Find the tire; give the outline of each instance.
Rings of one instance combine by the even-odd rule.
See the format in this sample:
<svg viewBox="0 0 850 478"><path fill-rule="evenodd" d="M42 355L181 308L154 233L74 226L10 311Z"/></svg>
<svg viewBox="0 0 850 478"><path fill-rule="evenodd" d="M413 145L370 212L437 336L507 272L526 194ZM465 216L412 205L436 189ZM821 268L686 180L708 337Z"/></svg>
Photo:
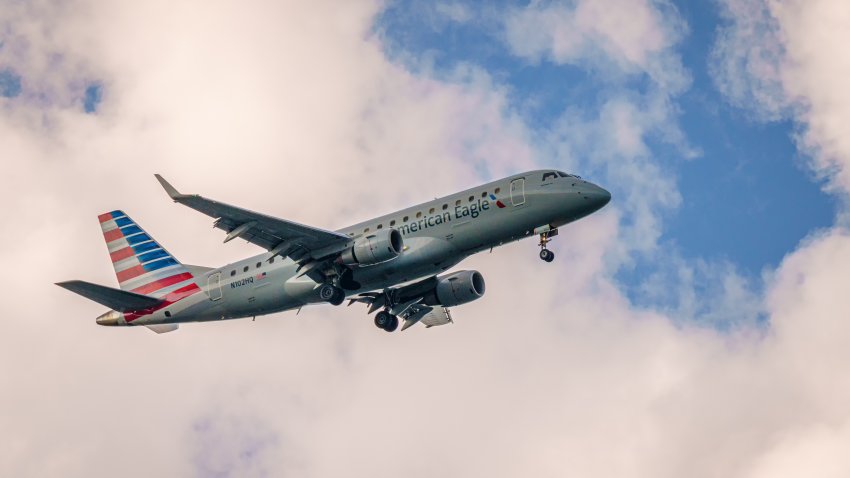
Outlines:
<svg viewBox="0 0 850 478"><path fill-rule="evenodd" d="M539 254L540 259L546 262L551 262L553 261L555 256L553 252L547 249L541 249L540 253Z"/></svg>
<svg viewBox="0 0 850 478"><path fill-rule="evenodd" d="M328 301L331 305L338 306L344 302L345 298L345 292L341 289L335 288L334 294Z"/></svg>
<svg viewBox="0 0 850 478"><path fill-rule="evenodd" d="M388 332L393 332L398 329L399 324L399 320L397 316L390 316L390 320L386 327L384 327L384 330Z"/></svg>
<svg viewBox="0 0 850 478"><path fill-rule="evenodd" d="M381 311L376 314L374 321L376 327L386 330L387 325L391 323L392 316L387 312L385 311Z"/></svg>
<svg viewBox="0 0 850 478"><path fill-rule="evenodd" d="M323 301L328 301L335 295L337 288L329 284L323 284L319 290L319 298Z"/></svg>

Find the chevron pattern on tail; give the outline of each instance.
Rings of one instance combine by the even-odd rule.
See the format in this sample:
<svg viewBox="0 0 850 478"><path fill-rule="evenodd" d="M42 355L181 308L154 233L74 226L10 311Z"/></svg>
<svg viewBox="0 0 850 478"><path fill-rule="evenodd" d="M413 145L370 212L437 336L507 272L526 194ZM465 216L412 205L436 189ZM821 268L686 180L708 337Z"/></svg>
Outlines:
<svg viewBox="0 0 850 478"><path fill-rule="evenodd" d="M172 302L200 291L191 273L157 242L122 211L118 210L98 216L118 281L121 289L158 298L166 298Z"/></svg>

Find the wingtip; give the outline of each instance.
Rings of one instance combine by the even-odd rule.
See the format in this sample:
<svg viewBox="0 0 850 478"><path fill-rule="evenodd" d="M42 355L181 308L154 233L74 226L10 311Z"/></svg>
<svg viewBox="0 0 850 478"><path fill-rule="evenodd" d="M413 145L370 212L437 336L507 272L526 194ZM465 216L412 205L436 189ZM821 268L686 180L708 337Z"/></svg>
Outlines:
<svg viewBox="0 0 850 478"><path fill-rule="evenodd" d="M180 193L166 180L162 176L158 174L154 174L154 175L161 185L172 199L176 200L184 196Z"/></svg>

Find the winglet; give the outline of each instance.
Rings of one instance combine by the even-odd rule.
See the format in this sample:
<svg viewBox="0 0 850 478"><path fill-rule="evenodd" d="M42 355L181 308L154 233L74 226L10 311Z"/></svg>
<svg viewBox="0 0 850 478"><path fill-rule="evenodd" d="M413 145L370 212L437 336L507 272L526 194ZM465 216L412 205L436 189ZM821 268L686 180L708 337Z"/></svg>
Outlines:
<svg viewBox="0 0 850 478"><path fill-rule="evenodd" d="M159 174L155 174L156 179L157 179L168 194L174 201L177 201L188 196L180 193L166 180Z"/></svg>

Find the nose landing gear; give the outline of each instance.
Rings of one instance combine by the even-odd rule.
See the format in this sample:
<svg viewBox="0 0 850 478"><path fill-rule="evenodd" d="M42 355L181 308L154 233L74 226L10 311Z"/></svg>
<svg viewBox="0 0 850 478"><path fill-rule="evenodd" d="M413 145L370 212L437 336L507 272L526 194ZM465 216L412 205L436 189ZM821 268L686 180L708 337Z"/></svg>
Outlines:
<svg viewBox="0 0 850 478"><path fill-rule="evenodd" d="M540 233L540 241L538 245L542 248L541 249L539 255L540 259L546 262L551 262L555 259L555 255L552 251L548 250L547 246L553 236L557 235L557 229L553 229L549 231L545 231Z"/></svg>

